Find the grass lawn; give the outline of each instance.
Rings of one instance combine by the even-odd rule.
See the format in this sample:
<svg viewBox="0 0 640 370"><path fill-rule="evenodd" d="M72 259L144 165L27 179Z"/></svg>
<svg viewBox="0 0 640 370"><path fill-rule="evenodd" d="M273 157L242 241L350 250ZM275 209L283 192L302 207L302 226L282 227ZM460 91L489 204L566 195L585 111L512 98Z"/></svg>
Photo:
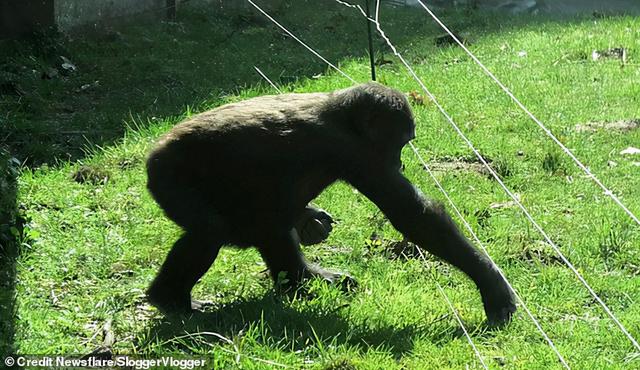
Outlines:
<svg viewBox="0 0 640 370"><path fill-rule="evenodd" d="M96 349L151 358L171 354L185 358L207 358L209 368L277 369L275 363L297 368L328 369L439 369L482 368L436 284L443 286L488 367L510 369L560 369L557 357L521 308L509 326L488 330L480 298L470 279L436 259L398 256L393 247L401 238L372 203L344 183L329 187L316 201L339 221L328 241L305 249L308 258L326 267L349 271L361 284L351 295L315 280L308 284L313 298L277 296L257 251L226 248L196 288L193 296L214 302L205 312L171 323L145 302L144 291L180 230L165 218L145 189L144 158L156 138L187 115L232 101L275 92L252 69L257 65L286 92L330 91L352 85L255 12L231 12L185 3L175 23L141 22L100 36L76 34L70 39L44 33L29 43L0 43L0 87L0 139L24 164L20 173L18 203L25 222L19 250L0 258L5 275L0 302L0 350L4 354L86 354ZM384 30L435 96L558 246L635 338L640 336L640 228L597 187L459 48L435 42L442 33L422 10L383 7L380 18ZM443 13L444 21L469 41L469 47L636 215L640 214L640 155L620 155L620 151L640 144L640 19L629 17L553 19L540 16L508 16L460 11ZM501 188L479 165L474 155L381 40L376 38L379 81L411 95L417 124L416 147L572 369L640 369L639 354ZM358 12L332 2L299 1L272 12L276 19L359 82L369 78L365 23ZM403 154L406 175L430 197L445 200L408 147ZM50 76L63 54L77 69ZM625 48L625 60L610 52L612 48Z"/></svg>

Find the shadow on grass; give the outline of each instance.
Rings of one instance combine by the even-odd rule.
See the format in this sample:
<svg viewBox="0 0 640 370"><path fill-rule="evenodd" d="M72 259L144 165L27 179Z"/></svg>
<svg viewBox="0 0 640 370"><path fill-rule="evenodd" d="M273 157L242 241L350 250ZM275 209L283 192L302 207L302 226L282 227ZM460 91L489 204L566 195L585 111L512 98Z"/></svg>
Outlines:
<svg viewBox="0 0 640 370"><path fill-rule="evenodd" d="M198 332L214 332L229 338L236 337L250 328L260 330L255 336L257 340L269 345L274 345L283 350L293 352L307 348L310 343L319 341L323 343L348 344L366 349L373 348L386 348L398 358L412 350L414 339L422 334L424 330L413 325L400 328L388 326L378 327L374 325L348 323L339 312L318 311L311 309L300 311L290 307L274 294L268 294L262 297L234 302L212 312L196 313L185 320L158 321L151 328L149 339L155 342L170 343L174 338L184 336L186 332L194 334L194 344L206 342L210 344L220 343L220 339L215 337L197 336ZM147 344L141 344L144 349Z"/></svg>
<svg viewBox="0 0 640 370"><path fill-rule="evenodd" d="M23 222L18 215L16 201L17 190L16 179L18 172L18 162L0 148L0 356L15 352L14 340L16 328L14 320L16 305L16 263L20 252L18 238L22 233L22 226Z"/></svg>
<svg viewBox="0 0 640 370"><path fill-rule="evenodd" d="M136 23L95 35L74 34L68 37L42 31L28 43L5 41L0 44L0 146L8 147L12 155L28 166L55 165L61 161L82 159L86 155L85 146L109 146L120 140L132 118L142 123L179 115L189 104L193 110L201 110L223 103L227 95L242 92L246 87L266 84L254 71L253 66L261 68L275 83L288 84L307 78L321 79L327 66L253 10L231 13L212 8L190 8L187 2L179 13L177 22ZM363 325L352 327L336 313L298 312L280 304L275 298L268 296L260 299L235 303L216 312L195 317L188 324L233 335L246 326L262 322L263 312L271 334L277 340L286 340L285 328L301 331L303 340L296 339L295 346L303 346L307 339L313 340L312 326L321 339L336 338L337 342L358 344L367 347L385 344L398 356L412 349L413 338L425 334L421 328L373 328ZM329 60L336 63L366 56L366 27L360 13L331 2L295 1L271 14ZM384 29L396 45L411 50L408 60L412 63L428 63L427 57L438 50L433 37L443 34L423 11L397 9L383 13ZM508 18L478 13L449 11L439 14L457 32L478 32L478 38L532 24L552 22L572 23L581 22L590 17L557 19L526 16ZM0 258L0 350L14 351L15 267L19 249L4 241ZM160 337L171 338L174 333L183 333L186 328L160 324L152 329ZM0 196L15 210L16 196L4 194L0 188ZM384 65L379 67L404 71L398 63L386 64L384 57L379 57ZM379 38L375 43L379 53L390 53ZM359 71L363 81L368 75L366 68ZM15 182L16 174L12 174L9 181Z"/></svg>
<svg viewBox="0 0 640 370"><path fill-rule="evenodd" d="M0 288L0 356L4 357L6 355L15 353L15 335L16 331L14 319L16 307L16 262L19 255L16 244L13 240L8 242L4 241L0 244L2 248L0 252L0 272L2 275L0 278L2 280Z"/></svg>
<svg viewBox="0 0 640 370"><path fill-rule="evenodd" d="M197 5L185 4L179 12L177 22L142 21L97 32L72 33L66 36L53 31L40 31L29 40L0 41L0 119L0 146L5 146L22 162L30 166L55 165L61 161L82 159L86 154L86 147L103 147L117 143L133 119L141 125L178 116L188 107L192 111L200 111L223 103L228 95L241 94L245 88L261 85L270 93L275 93L254 70L255 65L277 84L286 85L306 79L320 79L329 69L324 63L252 8L231 11L212 6ZM280 22L330 61L341 67L355 59L367 61L367 34L366 23L359 12L333 2L296 1L286 3L270 12ZM442 48L454 47L448 43L437 45L443 32L421 8L384 8L381 17L384 30L412 64L425 63ZM575 23L591 17L511 16L462 10L439 10L438 15L455 31L471 35L473 40L515 28L550 22ZM380 69L405 74L400 63L390 61L390 50L379 36L375 36L374 44ZM370 71L358 68L356 79L366 81Z"/></svg>
<svg viewBox="0 0 640 370"><path fill-rule="evenodd" d="M147 348L154 343L162 343L159 349L163 352L172 347L181 351L192 352L195 347L205 349L216 344L225 344L220 338L204 334L214 332L229 339L244 335L250 335L252 340L256 340L270 347L293 353L307 349L311 343L322 342L318 347L348 345L364 351L372 349L383 349L391 353L398 360L413 350L415 341L419 338L443 344L455 339L464 337L462 330L453 321L439 319L434 322L421 325L408 325L401 327L380 324L366 321L358 323L345 320L340 307L333 310L316 310L308 308L300 311L288 306L281 297L273 293L269 293L261 297L234 302L211 312L197 313L185 319L174 319L159 321L152 324L146 343L137 343L137 348ZM484 323L466 327L474 332L482 332L484 336L491 335ZM258 332L248 334L246 332L254 330ZM185 333L192 337L185 339Z"/></svg>
<svg viewBox="0 0 640 370"><path fill-rule="evenodd" d="M8 147L13 154L28 166L55 165L61 161L82 159L86 154L85 147L106 146L117 143L133 119L141 125L181 115L185 110L200 111L223 103L228 95L235 95L252 86L261 85L271 93L275 93L255 71L254 66L258 67L277 84L284 85L306 78L317 78L327 71L327 66L252 8L244 10L225 10L212 5L205 7L187 4L180 9L177 22L142 21L102 31L64 35L52 30L38 32L28 40L0 41L0 113L0 144ZM303 1L283 5L271 12L276 18L335 63L341 60L366 57L366 30L364 21L355 12L345 12L330 2L312 9ZM309 32L305 18L314 20L313 32Z"/></svg>
<svg viewBox="0 0 640 370"><path fill-rule="evenodd" d="M229 11L213 7L192 7L187 3L180 9L177 22L135 21L96 33L83 31L64 35L54 30L41 30L24 40L0 40L0 168L1 184L16 184L18 171L4 171L4 163L14 156L24 167L55 166L61 162L81 160L88 154L86 147L104 147L116 144L134 119L140 126L180 115L187 109L193 111L203 110L223 103L226 96L240 93L248 87L259 85L268 86L254 70L254 66L261 68L274 82L284 85L325 73L328 67L254 11ZM366 41L364 24L355 13L344 16L331 10L328 17L320 17L303 2L295 2L271 13L295 32L307 24L299 17L313 17L327 24L316 24L323 32L312 34L311 41L330 61L364 57ZM22 234L13 216L17 203L16 192L0 187L0 348L0 354L15 352L16 262L20 258L16 238ZM5 147L9 152L8 159L3 156ZM3 217L4 210L12 216Z"/></svg>

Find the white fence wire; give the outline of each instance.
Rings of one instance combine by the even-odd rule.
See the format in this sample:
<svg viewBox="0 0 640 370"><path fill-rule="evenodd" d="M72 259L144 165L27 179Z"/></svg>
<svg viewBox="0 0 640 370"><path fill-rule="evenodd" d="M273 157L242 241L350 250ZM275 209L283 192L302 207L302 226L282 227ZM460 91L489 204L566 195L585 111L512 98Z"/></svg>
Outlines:
<svg viewBox="0 0 640 370"><path fill-rule="evenodd" d="M621 322L614 314L607 305L599 296L577 269L568 259L553 240L549 236L533 217L527 209L505 184L500 177L476 148L450 116L439 103L435 97L427 88L423 81L419 78L414 70L407 62L383 31L380 24L379 20L380 0L377 0L376 6L375 19L370 21L374 22L381 36L394 53L400 60L433 103L449 122L458 134L504 190L513 200L527 218L559 256L559 257L574 274L619 329L629 340L638 351L640 351L640 345Z"/></svg>
<svg viewBox="0 0 640 370"><path fill-rule="evenodd" d="M637 350L640 350L640 345L588 283L571 262L566 258L562 252L519 200L509 189L472 143L464 134L450 116L438 102L435 97L427 88L424 83L417 75L413 69L406 61L383 31L379 20L380 0L376 0L375 19L367 16L368 20L374 23L378 31L387 44L407 69L412 77L429 97L458 134L465 142L504 190L514 201L529 220L584 286L622 332L631 342ZM284 27L252 1L246 0L254 7L280 28L308 50L322 60L328 65L353 83L357 82L333 64L327 60ZM527 313L532 319L565 368L570 368L551 340L527 308ZM617 197L598 180L592 173L590 177L603 188L607 194L633 218L640 224L633 214L621 203ZM534 117L496 77L497 82L509 95L519 105L542 127L548 135L556 137ZM456 213L461 218L476 240L480 241L461 214L444 189L439 186L449 201L455 208ZM355 5L339 0L334 0L341 4L358 9L366 18L366 13L359 5ZM411 148L427 170L428 167L413 144L411 144ZM556 139L557 143L576 161L579 162L569 149ZM580 163L578 165L590 175L588 168ZM424 4L420 2L426 10L430 11ZM518 295L519 302L524 306L522 301ZM485 66L486 72L492 75ZM471 342L475 352L475 345ZM454 39L459 42L453 33ZM441 26L445 26L440 20ZM482 247L486 253L486 248Z"/></svg>
<svg viewBox="0 0 640 370"><path fill-rule="evenodd" d="M457 322L461 328L468 342L472 348L477 358L479 359L480 363L484 369L489 370L489 369L471 337L462 320L459 314L451 301L439 282L434 279L434 281L441 295L449 307L453 314ZM254 66L254 68L259 75L264 79L280 94L282 94L282 92L258 67ZM418 249L421 259L426 263L427 261L424 255L420 249Z"/></svg>
<svg viewBox="0 0 640 370"><path fill-rule="evenodd" d="M499 80L464 44L433 12L430 8L426 6L422 0L416 0L423 9L434 19L436 23L448 33L453 39L474 61L484 72L488 76L512 99L514 103L526 113L544 132L556 145L560 147L565 154L570 157L583 172L603 190L604 194L608 196L633 220L640 226L640 220L617 196L596 177L588 167L575 156L573 152L558 139L549 128L544 125L511 91L508 87Z"/></svg>

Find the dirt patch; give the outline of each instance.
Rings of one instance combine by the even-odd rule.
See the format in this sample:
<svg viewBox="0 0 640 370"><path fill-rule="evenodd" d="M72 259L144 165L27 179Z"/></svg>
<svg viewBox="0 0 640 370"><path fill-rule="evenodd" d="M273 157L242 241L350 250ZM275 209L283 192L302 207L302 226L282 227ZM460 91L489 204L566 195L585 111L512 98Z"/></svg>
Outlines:
<svg viewBox="0 0 640 370"><path fill-rule="evenodd" d="M533 244L526 245L519 255L518 259L522 261L532 262L539 263L543 265L550 266L555 265L564 266L564 262L562 260L553 249L550 245L541 241L539 241Z"/></svg>
<svg viewBox="0 0 640 370"><path fill-rule="evenodd" d="M466 158L453 158L445 157L439 160L429 163L429 167L432 171L437 172L474 172L491 178L491 174L484 164L477 160ZM488 164L491 165L493 162L486 158Z"/></svg>
<svg viewBox="0 0 640 370"><path fill-rule="evenodd" d="M481 162L478 159L469 157L470 158L454 158L445 157L443 158L429 163L429 168L434 172L474 172L487 177L488 179L493 180L494 178L489 169ZM512 172L511 167L507 161L502 159L494 160L490 159L485 156L484 158L487 163L499 177L504 178L511 176Z"/></svg>
<svg viewBox="0 0 640 370"><path fill-rule="evenodd" d="M399 241L380 238L375 232L366 242L365 248L368 253L383 255L386 259L406 261L413 259L430 259L430 255L425 251L421 251L419 247L416 244L412 243L405 239Z"/></svg>
<svg viewBox="0 0 640 370"><path fill-rule="evenodd" d="M626 64L627 58L627 48L617 47L619 48L614 48L602 50L594 50L591 55L591 59L594 61L605 59L617 59L621 61Z"/></svg>
<svg viewBox="0 0 640 370"><path fill-rule="evenodd" d="M449 34L447 33L448 34L443 34L435 38L435 44L440 47L455 46L459 45L458 44L454 38ZM468 46L469 42L466 38L459 34L454 33L454 34L459 41Z"/></svg>
<svg viewBox="0 0 640 370"><path fill-rule="evenodd" d="M640 118L635 119L615 121L611 122L590 122L583 124L579 124L574 127L577 132L594 132L600 130L614 131L627 132L640 128Z"/></svg>
<svg viewBox="0 0 640 370"><path fill-rule="evenodd" d="M427 256L426 252L421 252L418 246L406 240L402 240L400 241L393 241L388 244L385 250L385 254L389 259L396 260L422 259L423 255L426 260Z"/></svg>
<svg viewBox="0 0 640 370"><path fill-rule="evenodd" d="M463 172L474 172L486 175L491 175L487 169L483 164L479 163L462 162L458 161L454 161L452 162L439 162L431 163L430 166L431 170L438 172L465 171Z"/></svg>
<svg viewBox="0 0 640 370"><path fill-rule="evenodd" d="M88 166L81 166L78 170L71 174L71 178L76 182L82 184L88 183L95 185L102 184L102 185L106 184L109 180L110 176L108 172L101 169Z"/></svg>

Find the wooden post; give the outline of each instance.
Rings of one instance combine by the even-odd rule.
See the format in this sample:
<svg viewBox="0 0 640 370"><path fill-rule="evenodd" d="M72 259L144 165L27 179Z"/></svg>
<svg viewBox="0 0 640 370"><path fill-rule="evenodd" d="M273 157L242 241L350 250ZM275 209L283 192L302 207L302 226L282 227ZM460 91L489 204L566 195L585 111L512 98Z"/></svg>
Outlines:
<svg viewBox="0 0 640 370"><path fill-rule="evenodd" d="M371 23L369 19L366 20L368 32L368 41L370 61L371 75L372 81L376 81L375 61L374 56L373 44L371 28ZM370 18L370 12L369 1L365 0L366 14L367 18Z"/></svg>
<svg viewBox="0 0 640 370"><path fill-rule="evenodd" d="M180 0L166 0L167 14L167 19L171 21L175 21L177 12L178 2Z"/></svg>

